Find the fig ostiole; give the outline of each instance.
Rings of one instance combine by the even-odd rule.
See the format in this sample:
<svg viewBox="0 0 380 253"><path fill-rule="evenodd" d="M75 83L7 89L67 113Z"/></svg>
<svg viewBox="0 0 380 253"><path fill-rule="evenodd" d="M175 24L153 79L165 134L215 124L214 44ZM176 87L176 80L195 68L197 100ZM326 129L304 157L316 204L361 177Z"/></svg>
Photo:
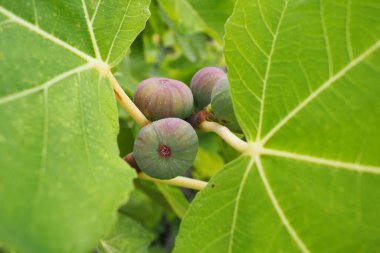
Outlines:
<svg viewBox="0 0 380 253"><path fill-rule="evenodd" d="M134 102L136 105L148 119L152 121L170 117L175 117L183 119L187 117L192 113L194 100L190 88L182 82L176 80L165 78L154 77L145 80L139 83L134 94Z"/></svg>
<svg viewBox="0 0 380 253"><path fill-rule="evenodd" d="M229 83L227 77L226 77L219 80L215 85L212 91L211 100L211 107L214 115L218 122L219 122L227 127L232 131L237 132L241 132L241 129L236 118L233 108L232 99L229 88Z"/></svg>
<svg viewBox="0 0 380 253"><path fill-rule="evenodd" d="M134 157L139 168L149 176L160 179L170 179L182 175L185 171L191 167L195 159L198 149L198 138L196 133L192 126L187 122L178 118L166 118L150 123L141 129L135 141L133 151Z"/></svg>
<svg viewBox="0 0 380 253"><path fill-rule="evenodd" d="M201 109L210 104L211 100L211 94L214 86L219 79L226 77L226 73L222 69L215 67L205 67L198 71L193 77L191 81L190 88L193 94L194 98L194 104L197 109Z"/></svg>

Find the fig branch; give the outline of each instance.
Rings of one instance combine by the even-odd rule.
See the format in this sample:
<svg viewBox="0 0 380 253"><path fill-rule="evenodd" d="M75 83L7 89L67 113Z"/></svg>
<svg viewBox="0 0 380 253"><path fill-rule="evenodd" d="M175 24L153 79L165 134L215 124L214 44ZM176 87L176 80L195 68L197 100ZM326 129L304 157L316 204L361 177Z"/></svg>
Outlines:
<svg viewBox="0 0 380 253"><path fill-rule="evenodd" d="M148 175L141 171L141 170L138 166L134 157L133 153L130 153L123 158L131 167L135 169L138 174L138 178L144 180L152 181L155 182L168 184L170 185L182 187L197 190L202 190L207 184L207 182L199 180L186 177L179 176L169 179L162 179L154 178Z"/></svg>
<svg viewBox="0 0 380 253"><path fill-rule="evenodd" d="M247 143L239 138L226 127L215 122L205 121L203 121L199 126L201 129L207 132L211 131L217 134L225 141L231 146L238 151L242 153L247 149Z"/></svg>
<svg viewBox="0 0 380 253"><path fill-rule="evenodd" d="M106 75L108 77L112 84L115 95L117 99L121 105L128 113L134 120L135 122L141 126L146 126L149 122L149 121L133 102L128 96L123 89L122 89L114 75L113 75L111 71L108 71Z"/></svg>
<svg viewBox="0 0 380 253"><path fill-rule="evenodd" d="M210 121L208 120L213 117L208 111L206 108L194 114L190 117L186 119L193 127L201 129L206 132L213 132L220 136L223 140L239 152L244 153L246 150L248 144L235 135L230 129L216 122Z"/></svg>
<svg viewBox="0 0 380 253"><path fill-rule="evenodd" d="M128 96L121 87L116 79L113 74L109 71L107 74L107 76L111 82L115 93L116 98L123 107L129 114L140 126L144 126L148 124L149 120L145 117ZM188 188L196 190L202 190L207 184L207 182L190 178L180 176L170 179L166 180L162 180L151 177L146 174L142 172L138 172L138 178L151 181L177 186Z"/></svg>
<svg viewBox="0 0 380 253"><path fill-rule="evenodd" d="M147 180L155 182L163 183L171 185L176 186L197 190L201 190L206 187L207 183L207 182L191 178L186 177L178 176L174 178L166 180L163 180L151 177L146 174L142 172L138 173L138 175L139 180L140 179Z"/></svg>
<svg viewBox="0 0 380 253"><path fill-rule="evenodd" d="M123 90L110 70L105 73L111 82L117 99L134 120L142 127L136 137L133 147L133 152L123 159L138 171L139 178L200 190L208 183L190 178L181 177L194 163L199 145L198 137L194 128L199 128L205 131L213 131L239 152L246 152L248 144L236 136L233 132L242 132L234 113L228 78L224 70L214 67L207 67L200 70L193 76L190 86L178 80L160 77L151 77L140 82L135 90L132 101ZM207 121L210 119L217 122ZM196 113L193 113L195 107Z"/></svg>

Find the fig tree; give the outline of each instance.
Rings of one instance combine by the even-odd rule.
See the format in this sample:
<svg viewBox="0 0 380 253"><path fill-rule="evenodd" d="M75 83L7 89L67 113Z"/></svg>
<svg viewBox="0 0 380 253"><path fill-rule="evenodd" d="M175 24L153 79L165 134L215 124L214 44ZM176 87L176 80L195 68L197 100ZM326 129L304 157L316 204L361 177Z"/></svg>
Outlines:
<svg viewBox="0 0 380 253"><path fill-rule="evenodd" d="M193 107L193 96L188 86L181 82L176 80L165 78L153 77L143 81L138 85L134 94L134 102L136 105L149 120L156 120L169 117L186 118L192 113Z"/></svg>
<svg viewBox="0 0 380 253"><path fill-rule="evenodd" d="M135 141L133 151L136 162L139 168L149 176L160 179L169 179L181 175L192 166L196 156L198 148L198 138L196 133L189 123L183 120L176 118L166 118L150 123L141 129Z"/></svg>
<svg viewBox="0 0 380 253"><path fill-rule="evenodd" d="M229 89L229 83L227 77L226 77L219 80L214 87L212 91L211 102L211 107L216 119L222 124L228 127L232 131L241 132L241 129L236 118L233 108L232 100Z"/></svg>
<svg viewBox="0 0 380 253"><path fill-rule="evenodd" d="M215 67L205 67L198 71L193 77L191 81L190 87L194 97L194 102L197 109L201 109L211 103L211 96L212 90L217 81L222 78L226 76L226 73L222 69Z"/></svg>

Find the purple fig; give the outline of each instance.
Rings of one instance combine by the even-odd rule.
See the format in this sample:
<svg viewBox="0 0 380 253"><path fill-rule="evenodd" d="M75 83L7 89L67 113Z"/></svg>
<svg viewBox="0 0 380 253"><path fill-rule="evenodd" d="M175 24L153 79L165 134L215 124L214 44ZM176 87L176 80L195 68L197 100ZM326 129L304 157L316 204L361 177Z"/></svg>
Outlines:
<svg viewBox="0 0 380 253"><path fill-rule="evenodd" d="M176 118L166 118L150 123L141 129L135 141L133 151L136 162L139 168L149 176L160 179L169 179L181 175L192 166L196 156L198 148L198 138L196 133L189 123L183 120Z"/></svg>
<svg viewBox="0 0 380 253"><path fill-rule="evenodd" d="M138 85L134 94L134 102L136 105L149 120L156 120L164 118L173 117L181 118L183 119L187 117L192 113L193 107L193 96L188 86L180 81L164 78L153 77L143 81Z"/></svg>
<svg viewBox="0 0 380 253"><path fill-rule="evenodd" d="M212 90L217 81L222 78L226 76L226 73L222 69L215 67L205 67L198 71L192 78L190 87L194 97L194 103L197 109L201 109L211 103L211 96Z"/></svg>
<svg viewBox="0 0 380 253"><path fill-rule="evenodd" d="M222 124L226 126L231 130L237 132L241 132L241 129L236 118L233 107L232 99L229 88L229 83L227 77L226 77L219 80L214 87L212 93L211 107L216 119Z"/></svg>

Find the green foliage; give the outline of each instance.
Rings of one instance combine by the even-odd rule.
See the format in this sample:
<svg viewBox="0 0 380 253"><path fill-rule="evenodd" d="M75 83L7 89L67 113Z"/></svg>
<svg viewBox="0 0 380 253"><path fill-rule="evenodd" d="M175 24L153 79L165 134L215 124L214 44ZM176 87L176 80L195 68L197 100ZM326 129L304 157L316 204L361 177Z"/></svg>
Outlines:
<svg viewBox="0 0 380 253"><path fill-rule="evenodd" d="M88 1L5 1L0 3L0 65L1 73L0 100L0 169L0 239L6 246L25 252L87 252L93 249L99 239L114 221L116 208L127 199L127 194L132 188L132 179L135 173L119 159L116 138L118 131L117 111L113 92L107 79L100 74L91 61L97 56L113 65L117 64L124 55L133 40L142 29L148 17L148 1L111 1L113 3ZM97 14L93 21L93 33L97 40L97 48L92 40L89 23L97 6Z"/></svg>
<svg viewBox="0 0 380 253"><path fill-rule="evenodd" d="M148 245L154 240L154 234L136 222L132 219L125 216L119 215L117 222L114 226L111 231L106 238L100 240L98 249L102 253L137 253L149 253Z"/></svg>
<svg viewBox="0 0 380 253"><path fill-rule="evenodd" d="M189 206L189 204L180 190L176 188L163 184L156 183L158 189L170 206L174 212L179 218L183 218Z"/></svg>
<svg viewBox="0 0 380 253"><path fill-rule="evenodd" d="M135 189L130 193L130 197L127 203L119 209L119 213L129 217L141 224L145 227L152 230L156 228L160 224L163 213L162 207L157 203L156 203L155 199L150 196L154 195L148 195L141 191Z"/></svg>
<svg viewBox="0 0 380 253"><path fill-rule="evenodd" d="M327 252L372 252L379 248L380 236L380 206L376 200L380 197L379 187L380 183L379 136L380 113L379 106L380 27L372 25L380 22L380 4L374 1L261 1L241 0L237 2L234 12L227 25L225 54L235 110L246 137L250 142L259 141L265 146L259 150L253 148L250 153L241 157L221 170L212 180L208 187L197 196L183 220L175 252Z"/></svg>
<svg viewBox="0 0 380 253"><path fill-rule="evenodd" d="M220 43L222 43L224 32L224 24L226 20L231 13L233 8L234 0L213 0L209 1L197 0L157 0L164 13L170 26L174 28L178 32L184 34L189 34L202 31L207 33Z"/></svg>
<svg viewBox="0 0 380 253"><path fill-rule="evenodd" d="M149 182L148 181L136 180L135 184L137 188L141 190L148 196L157 204L158 204L167 211L172 212L179 218L183 218L189 206L189 203L179 188L159 183Z"/></svg>
<svg viewBox="0 0 380 253"><path fill-rule="evenodd" d="M380 178L380 109L378 97L380 93L380 4L374 0L312 0L308 1L232 0L121 0L69 0L63 1L41 0L1 0L0 8L0 252L51 253L179 252L376 252L380 247ZM118 108L109 78L113 74L130 97L134 94L137 84L148 77L159 76L179 80L187 84L198 70L207 66L227 67L234 112L243 132L240 137L249 143L244 154L240 154L213 133L198 132L200 149L192 168L186 172L187 176L211 181L199 194L191 190L135 179L136 174L120 157L130 153L140 128L123 109Z"/></svg>

